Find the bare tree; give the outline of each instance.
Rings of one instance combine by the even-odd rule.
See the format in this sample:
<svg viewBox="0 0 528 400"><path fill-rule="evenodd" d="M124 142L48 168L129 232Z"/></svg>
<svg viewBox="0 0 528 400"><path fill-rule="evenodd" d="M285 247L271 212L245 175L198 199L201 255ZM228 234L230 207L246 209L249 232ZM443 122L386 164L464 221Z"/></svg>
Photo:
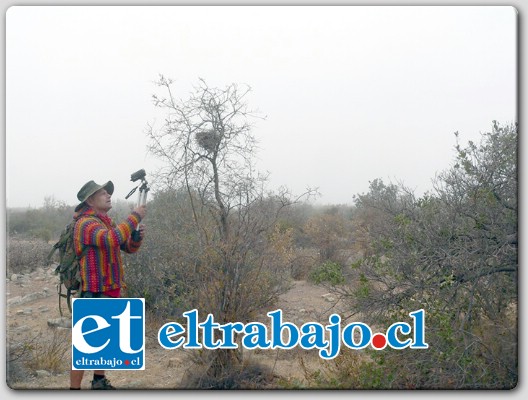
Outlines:
<svg viewBox="0 0 528 400"><path fill-rule="evenodd" d="M250 320L255 313L273 302L288 282L286 265L279 265L277 254L272 252L276 220L284 208L297 202L312 190L294 199L285 188L276 193L266 192L267 176L257 173L254 163L256 141L252 132L252 124L262 116L248 108L247 101L250 88L232 84L222 89L209 87L202 79L187 100L178 100L173 96L171 80L161 76L157 84L163 90L164 96L154 95L154 104L166 112L164 124L159 130L149 125L150 152L163 161L165 166L157 173L157 181L164 192L186 193L188 209L192 216L192 233L178 238L193 242L193 252L182 253L180 258L186 264L188 285L193 287L195 305L201 313L212 313L219 323ZM230 369L241 361L241 352L237 350L221 350L207 355L209 365L208 376L220 379Z"/></svg>

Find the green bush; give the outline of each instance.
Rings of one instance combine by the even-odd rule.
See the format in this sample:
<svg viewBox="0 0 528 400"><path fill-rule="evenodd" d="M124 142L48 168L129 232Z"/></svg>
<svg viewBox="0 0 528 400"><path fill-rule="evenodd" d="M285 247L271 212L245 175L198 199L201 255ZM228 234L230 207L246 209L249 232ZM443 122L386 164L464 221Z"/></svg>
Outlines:
<svg viewBox="0 0 528 400"><path fill-rule="evenodd" d="M313 270L310 275L310 279L317 284L327 282L335 286L344 283L345 279L343 274L341 265L331 261L327 261L318 267Z"/></svg>

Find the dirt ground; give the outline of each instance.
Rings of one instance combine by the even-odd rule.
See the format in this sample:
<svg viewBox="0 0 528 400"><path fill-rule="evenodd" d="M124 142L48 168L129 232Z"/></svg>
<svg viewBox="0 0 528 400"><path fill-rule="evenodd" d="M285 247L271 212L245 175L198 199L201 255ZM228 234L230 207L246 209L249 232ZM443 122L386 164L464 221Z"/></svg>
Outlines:
<svg viewBox="0 0 528 400"><path fill-rule="evenodd" d="M40 268L29 276L25 275L11 277L6 281L7 299L6 322L8 343L19 347L25 345L37 349L50 348L43 343L49 343L58 337L63 341L63 361L57 371L42 370L25 368L16 374L16 380L8 380L8 385L13 389L69 389L69 367L71 363L71 330L49 326L48 321L60 318L56 288L57 278L51 269ZM186 389L182 385L182 379L189 369L195 368L190 359L188 351L182 349L164 350L157 341L158 330L166 321L152 321L146 316L145 371L108 371L107 376L113 385L120 389ZM279 303L268 312L280 307L283 311L283 320L293 322L299 326L306 322L328 323L328 316L339 311L339 303L334 307L335 301L326 289L306 281L294 281L290 290L281 296ZM316 368L323 362L315 351L307 351L299 348L288 351L282 350L266 350L244 351L244 358L269 367L282 382L303 382L304 375L300 360L306 365ZM86 370L82 388L89 389L92 372ZM10 357L15 352L8 348L7 353L8 365ZM70 317L66 309L66 316ZM266 317L264 313L261 319Z"/></svg>

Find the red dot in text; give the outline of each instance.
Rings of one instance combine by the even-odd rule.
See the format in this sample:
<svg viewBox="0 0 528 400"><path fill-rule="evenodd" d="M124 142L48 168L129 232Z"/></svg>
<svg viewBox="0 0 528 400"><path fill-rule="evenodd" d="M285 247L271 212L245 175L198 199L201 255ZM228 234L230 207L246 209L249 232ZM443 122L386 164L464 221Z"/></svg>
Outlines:
<svg viewBox="0 0 528 400"><path fill-rule="evenodd" d="M384 348L387 342L386 337L382 334L380 333L376 333L372 338L371 345L376 349L380 349Z"/></svg>

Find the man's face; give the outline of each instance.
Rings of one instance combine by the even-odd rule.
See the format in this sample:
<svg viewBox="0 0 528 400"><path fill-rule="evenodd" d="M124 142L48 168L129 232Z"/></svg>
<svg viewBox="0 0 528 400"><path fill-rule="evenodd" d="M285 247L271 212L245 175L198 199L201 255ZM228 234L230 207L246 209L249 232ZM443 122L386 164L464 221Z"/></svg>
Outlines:
<svg viewBox="0 0 528 400"><path fill-rule="evenodd" d="M108 212L112 208L111 199L111 195L107 193L107 191L103 188L94 193L93 195L88 198L87 202L95 211L100 212Z"/></svg>

